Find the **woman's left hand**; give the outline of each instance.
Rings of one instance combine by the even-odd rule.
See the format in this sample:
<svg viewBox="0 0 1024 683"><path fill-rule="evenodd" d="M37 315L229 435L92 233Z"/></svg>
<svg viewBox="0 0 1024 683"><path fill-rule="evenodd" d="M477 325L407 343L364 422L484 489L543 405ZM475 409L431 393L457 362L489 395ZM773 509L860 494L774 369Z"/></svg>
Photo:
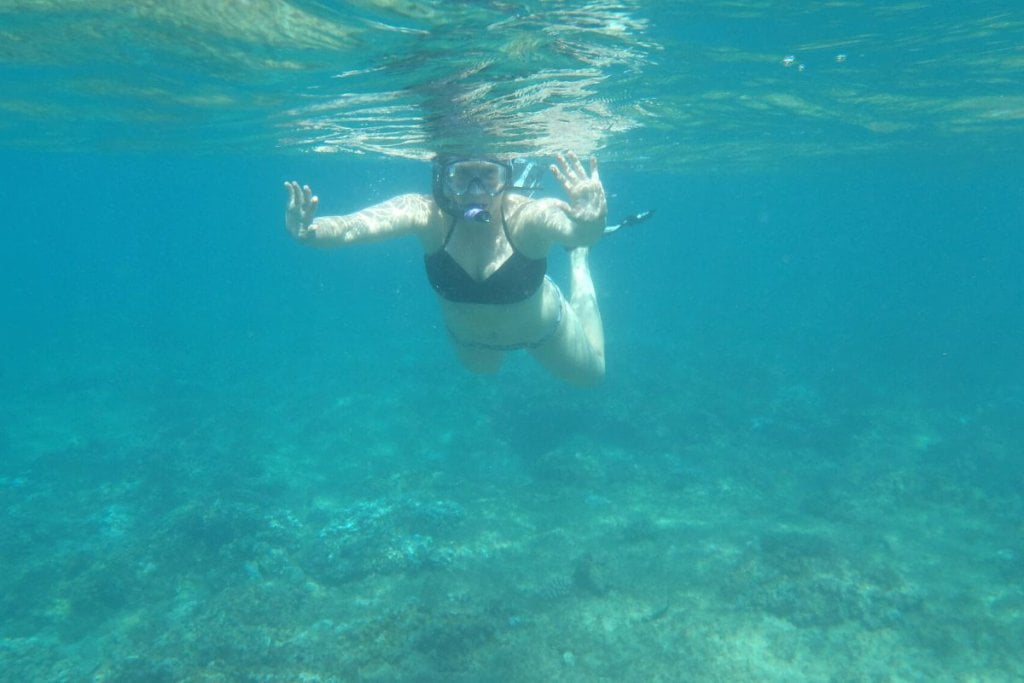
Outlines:
<svg viewBox="0 0 1024 683"><path fill-rule="evenodd" d="M565 156L557 155L558 165L552 165L550 168L554 176L562 186L569 198L570 209L569 214L576 222L587 224L598 222L604 223L607 212L607 204L604 189L599 177L596 157L591 157L589 175L575 153L570 152Z"/></svg>

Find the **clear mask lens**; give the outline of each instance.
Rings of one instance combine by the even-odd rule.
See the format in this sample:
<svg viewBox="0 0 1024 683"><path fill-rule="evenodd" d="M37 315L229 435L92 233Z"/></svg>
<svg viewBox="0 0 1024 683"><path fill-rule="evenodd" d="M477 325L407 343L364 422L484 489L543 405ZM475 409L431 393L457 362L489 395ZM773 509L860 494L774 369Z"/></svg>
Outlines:
<svg viewBox="0 0 1024 683"><path fill-rule="evenodd" d="M450 163L445 170L444 178L446 187L450 194L459 197L472 193L485 194L494 197L505 189L508 182L508 170L505 165L495 162L483 160L467 160Z"/></svg>

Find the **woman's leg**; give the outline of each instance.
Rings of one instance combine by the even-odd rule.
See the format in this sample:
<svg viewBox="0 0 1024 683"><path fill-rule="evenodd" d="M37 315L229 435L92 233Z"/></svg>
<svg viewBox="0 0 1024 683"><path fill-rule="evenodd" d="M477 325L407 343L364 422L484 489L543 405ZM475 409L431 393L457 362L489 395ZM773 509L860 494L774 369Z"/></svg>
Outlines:
<svg viewBox="0 0 1024 683"><path fill-rule="evenodd" d="M595 289L588 265L589 247L575 248L570 252L571 278L570 305L576 314L590 347L592 353L600 368L600 373L603 377L605 363L604 359L605 349L603 326Z"/></svg>
<svg viewBox="0 0 1024 683"><path fill-rule="evenodd" d="M582 385L593 385L602 380L605 372L604 340L602 320L587 259L589 250L586 246L570 250L571 289L560 329L550 341L531 351L535 358L554 375L572 383Z"/></svg>

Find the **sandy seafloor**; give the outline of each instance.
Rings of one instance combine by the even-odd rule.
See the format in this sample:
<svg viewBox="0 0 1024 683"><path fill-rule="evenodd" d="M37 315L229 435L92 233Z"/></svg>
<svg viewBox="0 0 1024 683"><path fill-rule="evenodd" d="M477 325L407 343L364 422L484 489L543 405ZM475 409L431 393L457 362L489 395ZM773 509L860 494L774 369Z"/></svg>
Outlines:
<svg viewBox="0 0 1024 683"><path fill-rule="evenodd" d="M314 354L260 365L206 355L196 366L143 353L97 353L91 363L29 354L9 369L0 487L3 621L0 662L6 680L195 681L485 680L772 681L1019 680L1024 677L1024 519L1015 466L1024 427L1018 420L1024 395L1008 391L970 402L865 373L860 382L794 374L792 368L738 355L685 359L651 349L638 360L620 359L604 391L581 392L546 381L525 359L512 361L499 382L455 372L454 360L428 364L411 354L386 364L368 351L326 361Z"/></svg>

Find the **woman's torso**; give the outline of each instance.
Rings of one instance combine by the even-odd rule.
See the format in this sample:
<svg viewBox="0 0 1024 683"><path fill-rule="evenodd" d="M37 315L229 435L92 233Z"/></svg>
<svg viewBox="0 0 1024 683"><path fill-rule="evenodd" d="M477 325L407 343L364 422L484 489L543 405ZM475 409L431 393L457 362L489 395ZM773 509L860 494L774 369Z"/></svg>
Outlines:
<svg viewBox="0 0 1024 683"><path fill-rule="evenodd" d="M527 342L544 334L559 313L561 298L554 285L544 277L547 257L533 258L517 249L517 235L524 228L517 218L519 209L528 198L514 196L504 199L499 225L489 225L487 230L481 230L479 224L456 220L438 210L423 240L426 269L439 298L448 328L460 340L499 345Z"/></svg>

